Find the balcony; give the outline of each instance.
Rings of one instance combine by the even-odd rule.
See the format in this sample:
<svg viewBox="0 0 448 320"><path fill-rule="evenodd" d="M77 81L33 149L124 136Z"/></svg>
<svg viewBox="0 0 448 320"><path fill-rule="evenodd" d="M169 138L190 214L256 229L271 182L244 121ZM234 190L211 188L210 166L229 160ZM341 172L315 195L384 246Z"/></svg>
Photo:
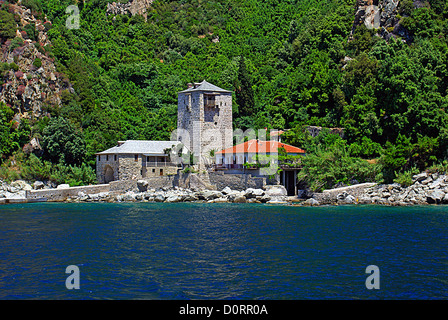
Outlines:
<svg viewBox="0 0 448 320"><path fill-rule="evenodd" d="M143 167L179 167L182 165L176 164L178 163L168 162L143 162Z"/></svg>
<svg viewBox="0 0 448 320"><path fill-rule="evenodd" d="M234 169L241 170L245 169L246 170L255 170L260 168L261 167L268 167L271 165L269 164L260 165L258 164L253 163L249 164L215 164L214 167L215 171L222 170L230 170ZM280 163L279 166L282 169L301 169L302 167L303 166L299 163Z"/></svg>

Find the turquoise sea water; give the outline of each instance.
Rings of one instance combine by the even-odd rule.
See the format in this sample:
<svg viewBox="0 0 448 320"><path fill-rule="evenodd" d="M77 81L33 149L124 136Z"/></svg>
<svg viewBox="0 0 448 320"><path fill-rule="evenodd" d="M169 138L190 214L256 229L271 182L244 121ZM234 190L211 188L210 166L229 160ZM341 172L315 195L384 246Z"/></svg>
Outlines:
<svg viewBox="0 0 448 320"><path fill-rule="evenodd" d="M41 203L35 204L0 206L0 299L289 299L448 299L448 206L409 207L351 206L309 208L286 206L227 204L68 204ZM380 271L380 290L368 290L365 284L367 276L366 267L370 265L377 265ZM69 275L64 272L69 265L77 265L80 271L80 290L67 290L65 283Z"/></svg>

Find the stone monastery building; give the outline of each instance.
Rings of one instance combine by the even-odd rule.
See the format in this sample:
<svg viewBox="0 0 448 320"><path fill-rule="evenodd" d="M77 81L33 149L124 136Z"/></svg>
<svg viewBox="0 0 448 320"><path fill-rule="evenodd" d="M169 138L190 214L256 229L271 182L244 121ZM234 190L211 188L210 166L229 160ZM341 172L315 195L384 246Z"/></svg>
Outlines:
<svg viewBox="0 0 448 320"><path fill-rule="evenodd" d="M172 136L171 141L121 141L114 147L96 154L96 171L99 184L122 180L135 180L158 176L175 175L187 163L186 158L190 158L189 153L193 154L195 168L201 172L210 168L216 170L241 169L242 165L234 165L243 159L251 163L254 155L264 148L248 148L235 146L237 151L234 157L229 151L233 145L232 92L218 87L205 81L199 83L189 84L187 89L178 93L178 128ZM303 150L280 143L280 135L284 131L277 131L267 153L275 153L279 145L289 153L298 154L305 154ZM248 145L258 146L259 142L249 141ZM243 150L240 155L238 150Z"/></svg>
<svg viewBox="0 0 448 320"><path fill-rule="evenodd" d="M185 154L187 150L194 154L195 162L200 170L205 169L205 165L212 162L210 158L210 150L218 151L232 146L232 93L205 81L199 83L189 84L187 89L178 93L178 120L177 139L172 141L128 141L118 142L117 146L96 154L96 170L99 183L107 183L118 180L140 179L153 176L158 176L170 174L176 174L183 164L171 161L168 149L175 150L181 150Z"/></svg>

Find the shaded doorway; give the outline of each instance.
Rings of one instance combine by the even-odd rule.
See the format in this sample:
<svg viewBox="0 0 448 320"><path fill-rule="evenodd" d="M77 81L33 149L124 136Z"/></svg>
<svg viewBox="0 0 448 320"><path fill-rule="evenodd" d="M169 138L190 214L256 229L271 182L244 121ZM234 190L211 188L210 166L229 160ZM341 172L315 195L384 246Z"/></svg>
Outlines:
<svg viewBox="0 0 448 320"><path fill-rule="evenodd" d="M111 166L107 165L104 170L104 180L106 184L111 182L114 181L114 171Z"/></svg>

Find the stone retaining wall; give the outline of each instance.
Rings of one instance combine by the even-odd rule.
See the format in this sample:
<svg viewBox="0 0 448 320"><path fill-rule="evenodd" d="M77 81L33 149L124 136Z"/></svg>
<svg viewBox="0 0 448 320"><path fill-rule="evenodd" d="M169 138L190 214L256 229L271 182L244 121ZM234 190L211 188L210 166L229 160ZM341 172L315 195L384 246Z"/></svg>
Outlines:
<svg viewBox="0 0 448 320"><path fill-rule="evenodd" d="M266 184L266 178L258 177L254 177L249 174L225 174L221 172L206 175L200 174L180 173L176 175L152 177L141 179L148 182L147 189L155 189L179 187L189 189L191 188L199 190L222 190L227 187L233 190L243 191L249 188L258 189L262 189ZM131 180L114 181L108 184L74 187L63 189L56 189L34 190L26 191L26 199L31 200L36 200L40 199L48 201L64 201L70 198L76 197L81 193L88 195L103 193L125 193L129 191L138 192L137 179Z"/></svg>
<svg viewBox="0 0 448 320"><path fill-rule="evenodd" d="M35 190L30 190L26 191L26 198L31 200L32 199L45 199L48 201L63 201L70 197L77 197L78 193L82 192L86 194L95 194L105 192L110 192L110 184L101 184L103 185L84 186L67 188L65 189L57 189Z"/></svg>
<svg viewBox="0 0 448 320"><path fill-rule="evenodd" d="M337 195L345 193L354 197L357 198L363 195L366 188L374 187L377 183L363 183L361 184L353 185L351 186L325 190L321 193L315 193L313 196L314 199L318 201L322 204L327 203L333 203L337 202Z"/></svg>
<svg viewBox="0 0 448 320"><path fill-rule="evenodd" d="M226 174L222 172L213 172L209 174L210 183L216 186L217 190L221 190L228 187L234 190L242 191L248 188L261 189L267 184L265 177L254 177L249 174Z"/></svg>

